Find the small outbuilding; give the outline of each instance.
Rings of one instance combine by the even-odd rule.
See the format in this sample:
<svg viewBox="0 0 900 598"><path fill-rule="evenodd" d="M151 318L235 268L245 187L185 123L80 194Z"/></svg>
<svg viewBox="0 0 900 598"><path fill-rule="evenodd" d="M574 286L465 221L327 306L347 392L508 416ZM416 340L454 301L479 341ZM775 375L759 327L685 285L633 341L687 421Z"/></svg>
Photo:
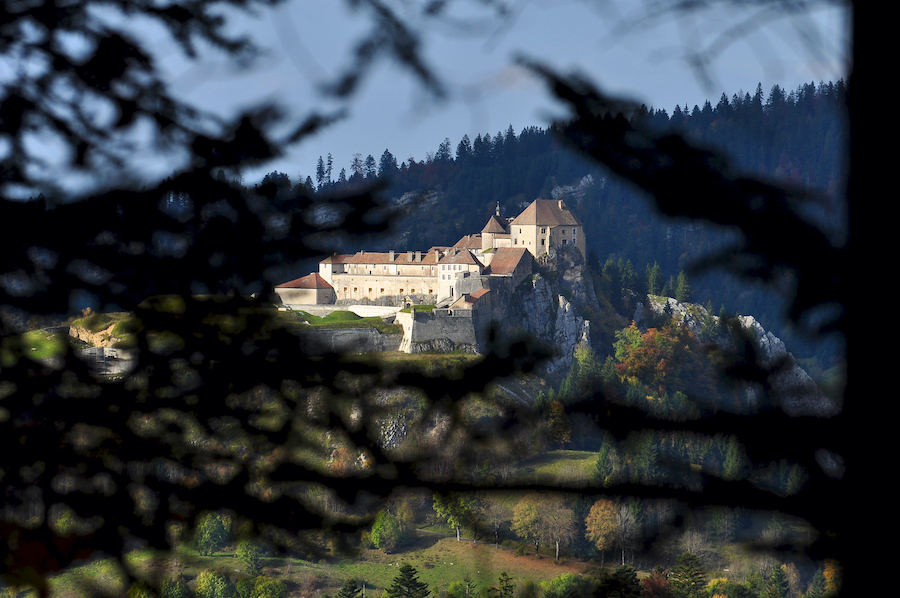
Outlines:
<svg viewBox="0 0 900 598"><path fill-rule="evenodd" d="M335 292L333 287L321 276L317 272L308 275L276 286L274 290L284 304L303 304L307 305L316 304L335 304Z"/></svg>

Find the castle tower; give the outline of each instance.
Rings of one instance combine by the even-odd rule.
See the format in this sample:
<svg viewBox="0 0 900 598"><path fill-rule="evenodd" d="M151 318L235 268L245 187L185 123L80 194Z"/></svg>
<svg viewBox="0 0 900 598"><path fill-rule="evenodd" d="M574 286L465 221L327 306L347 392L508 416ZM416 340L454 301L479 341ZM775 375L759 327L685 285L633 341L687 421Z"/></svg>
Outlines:
<svg viewBox="0 0 900 598"><path fill-rule="evenodd" d="M509 246L509 232L500 214L500 204L498 200L494 216L493 214L482 230L482 252L490 249L494 249L502 245ZM505 239L505 243L498 243L498 240Z"/></svg>

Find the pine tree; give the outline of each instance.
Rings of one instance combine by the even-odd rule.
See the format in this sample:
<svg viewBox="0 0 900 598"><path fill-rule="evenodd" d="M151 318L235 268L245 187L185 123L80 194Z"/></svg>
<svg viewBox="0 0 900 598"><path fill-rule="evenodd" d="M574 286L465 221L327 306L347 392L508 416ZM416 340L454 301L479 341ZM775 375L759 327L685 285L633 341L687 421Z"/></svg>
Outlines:
<svg viewBox="0 0 900 598"><path fill-rule="evenodd" d="M695 555L691 553L683 553L677 558L675 567L671 571L670 579L676 598L699 598L705 595L706 578L700 559Z"/></svg>
<svg viewBox="0 0 900 598"><path fill-rule="evenodd" d="M769 582L770 588L775 589L775 595L781 598L786 598L788 593L789 587L788 581L784 567L780 566L774 568L770 576Z"/></svg>
<svg viewBox="0 0 900 598"><path fill-rule="evenodd" d="M355 579L347 579L343 585L336 598L359 598L363 590Z"/></svg>
<svg viewBox="0 0 900 598"><path fill-rule="evenodd" d="M366 158L364 163L365 171L365 179L372 179L377 178L377 167L376 162L373 156L370 153Z"/></svg>
<svg viewBox="0 0 900 598"><path fill-rule="evenodd" d="M547 431L552 441L557 444L562 448L571 441L571 425L569 419L561 402L554 401L550 404L550 408L547 417Z"/></svg>
<svg viewBox="0 0 900 598"><path fill-rule="evenodd" d="M660 293L662 285L662 277L661 268L657 261L651 266L648 264L646 268L646 289L648 295L657 295Z"/></svg>
<svg viewBox="0 0 900 598"><path fill-rule="evenodd" d="M630 566L624 565L616 568L614 572L610 573L605 573L601 576L599 584L595 588L593 596L601 596L611 598L640 598L642 593L641 584L638 580L635 569Z"/></svg>
<svg viewBox="0 0 900 598"><path fill-rule="evenodd" d="M407 563L401 566L397 576L393 580L391 587L385 590L385 598L426 598L430 593L427 584L420 582L417 576L417 570Z"/></svg>
<svg viewBox="0 0 900 598"><path fill-rule="evenodd" d="M324 185L325 181L326 172L325 163L323 157L319 156L317 163L316 172L316 180L318 189L322 189Z"/></svg>
<svg viewBox="0 0 900 598"><path fill-rule="evenodd" d="M678 276L675 286L675 299L682 303L690 301L692 292L691 288L684 271L681 271Z"/></svg>
<svg viewBox="0 0 900 598"><path fill-rule="evenodd" d="M723 479L733 481L743 479L748 474L747 458L743 447L738 440L736 436L731 436L727 450L725 460L723 466Z"/></svg>

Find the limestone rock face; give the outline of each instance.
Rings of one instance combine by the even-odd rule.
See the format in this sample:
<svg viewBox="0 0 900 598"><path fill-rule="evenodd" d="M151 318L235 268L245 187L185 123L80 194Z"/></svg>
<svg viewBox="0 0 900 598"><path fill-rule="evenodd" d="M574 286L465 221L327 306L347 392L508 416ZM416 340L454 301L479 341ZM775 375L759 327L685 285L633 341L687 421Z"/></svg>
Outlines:
<svg viewBox="0 0 900 598"><path fill-rule="evenodd" d="M109 347L123 340L113 335L113 330L118 322L114 322L105 329L95 332L90 331L86 328L78 326L71 326L69 329L69 335L94 347Z"/></svg>
<svg viewBox="0 0 900 598"><path fill-rule="evenodd" d="M796 362L792 354L787 351L783 342L765 329L751 316L738 316L741 327L754 337L762 366L774 370L767 381L772 388L773 401L790 416L815 416L826 417L835 415L838 411L838 407L822 393L814 381ZM765 392L758 384L747 389L748 396L758 404L765 400Z"/></svg>
<svg viewBox="0 0 900 598"><path fill-rule="evenodd" d="M784 410L788 415L828 417L836 414L839 409L819 388L813 379L799 366L791 353L787 351L783 341L768 331L752 316L738 316L737 320L743 333L747 335L757 353L757 365L770 371L767 383L771 392L768 396L764 387L760 384L747 382L745 390L748 404L761 408L769 403ZM699 305L679 302L672 298L653 297L647 307L639 303L634 318L639 325L646 317L649 311L658 314L668 310L675 318L677 322L699 336L701 331L701 320L708 316L707 310ZM726 351L735 349L734 339L722 332L712 341ZM717 315L712 317L719 331Z"/></svg>
<svg viewBox="0 0 900 598"><path fill-rule="evenodd" d="M574 357L575 348L582 343L590 343L590 322L578 315L579 308L592 301L597 301L594 289L584 275L585 264L577 249L564 246L541 258L541 265L554 281L536 274L532 278L531 285L518 295L517 309L511 309L511 324L523 328L527 332L553 346L557 355L546 363L544 369L548 374L565 373L570 366Z"/></svg>

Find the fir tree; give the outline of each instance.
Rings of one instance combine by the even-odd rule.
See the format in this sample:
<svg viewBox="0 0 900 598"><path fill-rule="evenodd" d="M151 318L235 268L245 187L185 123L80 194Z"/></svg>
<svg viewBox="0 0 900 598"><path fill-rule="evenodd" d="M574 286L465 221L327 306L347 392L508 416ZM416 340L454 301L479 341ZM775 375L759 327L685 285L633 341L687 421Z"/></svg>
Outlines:
<svg viewBox="0 0 900 598"><path fill-rule="evenodd" d="M417 570L407 563L400 567L398 574L394 579L390 588L384 591L386 598L426 598L430 593L427 584L420 582L417 576Z"/></svg>
<svg viewBox="0 0 900 598"><path fill-rule="evenodd" d="M675 286L675 299L682 303L690 301L692 292L690 285L684 272L682 270L678 276Z"/></svg>
<svg viewBox="0 0 900 598"><path fill-rule="evenodd" d="M662 285L662 275L661 268L657 261L651 266L648 264L646 268L646 289L648 295L656 295L660 293Z"/></svg>
<svg viewBox="0 0 900 598"><path fill-rule="evenodd" d="M773 595L782 598L786 598L788 593L789 587L788 581L784 567L775 567L770 576L769 583L770 589L774 590Z"/></svg>
<svg viewBox="0 0 900 598"><path fill-rule="evenodd" d="M347 579L343 585L336 598L359 598L362 593L362 589L355 579Z"/></svg>
<svg viewBox="0 0 900 598"><path fill-rule="evenodd" d="M672 570L670 577L674 593L677 598L699 598L705 595L706 577L700 559L695 555L691 553L683 553L677 558L675 567Z"/></svg>

